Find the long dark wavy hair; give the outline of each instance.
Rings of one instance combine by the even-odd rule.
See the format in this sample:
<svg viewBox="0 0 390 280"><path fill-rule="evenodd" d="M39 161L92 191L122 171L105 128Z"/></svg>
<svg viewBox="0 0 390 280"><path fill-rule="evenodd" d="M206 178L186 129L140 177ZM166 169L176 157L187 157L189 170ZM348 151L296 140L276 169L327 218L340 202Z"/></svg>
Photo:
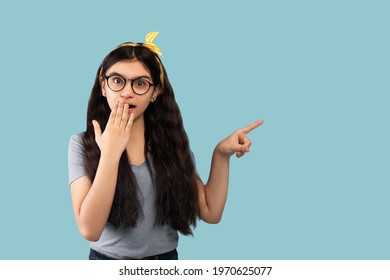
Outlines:
<svg viewBox="0 0 390 280"><path fill-rule="evenodd" d="M154 84L161 87L160 74L162 69L164 78L163 85L164 91L155 101L150 103L144 113L145 129L145 148L144 152L147 165L151 172L151 164L148 158L149 153L154 169L153 178L156 195L156 225L168 225L185 235L192 234L191 226L195 227L199 212L195 165L188 138L184 128L180 111L175 99L174 93L165 70L158 56L145 47L141 46L122 46L111 51L104 59L99 67L88 104L87 115L87 124L83 139L85 159L85 170L90 179L94 180L100 157L100 150L96 142L92 120L97 120L104 131L111 111L106 99L102 94L100 83L100 79L112 65L123 60L137 60L144 64L150 72ZM138 194L139 190L136 179L129 163L125 150L120 159L116 189L112 206L107 222L117 228L121 225L132 227L136 226L138 220L143 214Z"/></svg>

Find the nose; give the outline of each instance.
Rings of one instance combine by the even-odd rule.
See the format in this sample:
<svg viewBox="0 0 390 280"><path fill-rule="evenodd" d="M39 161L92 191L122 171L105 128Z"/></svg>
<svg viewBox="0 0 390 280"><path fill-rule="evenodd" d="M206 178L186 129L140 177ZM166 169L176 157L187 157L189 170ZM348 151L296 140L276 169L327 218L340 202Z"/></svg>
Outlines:
<svg viewBox="0 0 390 280"><path fill-rule="evenodd" d="M126 83L124 88L122 90L121 96L126 98L131 97L131 98L135 96L135 94L132 88L132 87L131 83Z"/></svg>

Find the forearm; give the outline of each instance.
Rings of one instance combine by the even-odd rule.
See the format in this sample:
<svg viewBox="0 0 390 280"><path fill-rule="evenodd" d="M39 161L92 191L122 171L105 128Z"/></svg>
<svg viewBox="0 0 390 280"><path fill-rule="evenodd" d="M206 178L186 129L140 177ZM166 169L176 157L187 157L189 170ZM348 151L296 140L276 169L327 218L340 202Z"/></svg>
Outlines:
<svg viewBox="0 0 390 280"><path fill-rule="evenodd" d="M209 214L212 220L217 221L221 219L224 208L226 202L228 190L229 172L229 168L230 156L224 155L219 152L217 146L214 151L213 154L210 171L209 178L205 186L205 194L207 206Z"/></svg>
<svg viewBox="0 0 390 280"><path fill-rule="evenodd" d="M116 188L119 164L119 159L114 159L107 155L102 155L100 159L95 177L91 187L81 205L79 215L79 226L90 239L98 240L107 222L112 205Z"/></svg>
<svg viewBox="0 0 390 280"><path fill-rule="evenodd" d="M241 129L236 131L221 141L216 147L213 154L209 178L205 186L203 184L200 179L198 179L199 199L200 217L205 221L211 223L218 223L222 216L227 197L229 176L229 161L231 156L235 154L239 158L246 154L250 149L251 142L246 135L251 131L262 124L262 119Z"/></svg>

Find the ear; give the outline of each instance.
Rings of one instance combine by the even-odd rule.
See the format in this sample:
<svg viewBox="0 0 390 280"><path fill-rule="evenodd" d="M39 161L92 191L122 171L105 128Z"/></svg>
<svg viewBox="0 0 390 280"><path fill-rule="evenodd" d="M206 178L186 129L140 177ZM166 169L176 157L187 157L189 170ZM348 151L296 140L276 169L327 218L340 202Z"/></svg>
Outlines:
<svg viewBox="0 0 390 280"><path fill-rule="evenodd" d="M161 88L161 86L160 88L159 86L155 88L152 95L151 100L151 102L155 102L160 92Z"/></svg>
<svg viewBox="0 0 390 280"><path fill-rule="evenodd" d="M105 86L105 82L103 78L101 77L99 78L99 82L101 89L102 94L105 98L106 96L106 92L104 88Z"/></svg>

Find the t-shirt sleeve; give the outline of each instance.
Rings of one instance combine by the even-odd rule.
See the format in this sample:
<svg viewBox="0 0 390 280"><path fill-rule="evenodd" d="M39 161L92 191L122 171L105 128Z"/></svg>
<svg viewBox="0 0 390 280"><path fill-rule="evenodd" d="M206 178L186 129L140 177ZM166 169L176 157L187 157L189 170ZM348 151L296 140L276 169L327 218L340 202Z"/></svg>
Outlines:
<svg viewBox="0 0 390 280"><path fill-rule="evenodd" d="M72 182L81 177L87 175L85 172L84 167L84 161L83 142L82 137L83 133L78 133L73 135L72 135L69 142L68 153L68 168L69 182L69 186L70 186Z"/></svg>

